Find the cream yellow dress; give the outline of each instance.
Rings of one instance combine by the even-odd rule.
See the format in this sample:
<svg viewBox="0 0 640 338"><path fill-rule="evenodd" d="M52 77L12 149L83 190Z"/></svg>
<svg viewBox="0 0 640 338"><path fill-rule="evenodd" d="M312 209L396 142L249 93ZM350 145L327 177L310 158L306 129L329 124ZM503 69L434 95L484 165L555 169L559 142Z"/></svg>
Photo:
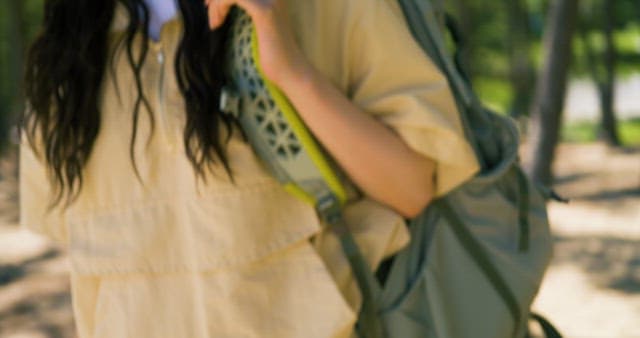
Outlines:
<svg viewBox="0 0 640 338"><path fill-rule="evenodd" d="M312 207L289 195L266 170L236 132L228 146L231 166L236 175L237 186L232 185L221 168L204 182L197 182L183 149L184 107L173 72L174 53L183 29L180 17L164 25L159 43L154 41L140 77L153 109L156 128L147 145L151 127L145 111L141 111L135 157L144 185L136 179L128 153L136 89L124 51L115 55L116 78L106 72L101 96L102 126L86 169L83 189L77 202L64 211L45 212L50 190L43 161L22 140L20 177L21 226L44 235L68 248L70 254L73 309L79 338L350 338L361 301L359 291L335 235L326 229ZM289 0L290 20L303 51L316 68L356 104L395 130L413 149L437 161L437 195L444 194L478 172L478 166L469 144L465 141L452 96L443 77L413 41L394 0ZM408 244L409 236L401 216L390 208L367 197L351 203L346 210L347 221L372 267ZM123 34L129 18L120 6L111 27L111 42Z"/></svg>

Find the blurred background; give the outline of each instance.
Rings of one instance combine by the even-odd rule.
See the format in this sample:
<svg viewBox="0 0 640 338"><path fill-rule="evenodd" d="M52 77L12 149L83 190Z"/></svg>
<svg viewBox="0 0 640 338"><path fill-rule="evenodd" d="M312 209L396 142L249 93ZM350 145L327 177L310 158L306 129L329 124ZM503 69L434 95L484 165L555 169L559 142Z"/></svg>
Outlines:
<svg viewBox="0 0 640 338"><path fill-rule="evenodd" d="M496 111L516 118L522 132L522 157L528 173L536 180L552 184L559 194L571 200L569 204L550 202L549 212L555 237L555 256L534 306L535 310L548 317L568 337L640 337L640 0L444 0L459 37L457 59L484 102ZM25 50L40 28L43 0L0 0L0 188L0 337L24 338L49 337L75 337L69 294L68 268L64 251L39 236L18 229L16 138L14 126L16 114L24 107L20 89Z"/></svg>

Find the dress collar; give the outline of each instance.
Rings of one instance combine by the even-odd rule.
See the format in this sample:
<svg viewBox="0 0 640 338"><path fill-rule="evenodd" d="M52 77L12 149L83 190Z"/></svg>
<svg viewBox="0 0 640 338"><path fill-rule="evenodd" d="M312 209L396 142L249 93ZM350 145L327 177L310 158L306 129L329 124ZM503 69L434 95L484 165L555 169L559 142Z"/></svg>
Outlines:
<svg viewBox="0 0 640 338"><path fill-rule="evenodd" d="M116 4L114 15L110 28L110 32L115 33L126 31L130 20L129 14L125 6L119 1L117 1ZM165 24L168 27L175 27L177 23L180 26L182 23L182 14L178 11L175 17L167 21Z"/></svg>

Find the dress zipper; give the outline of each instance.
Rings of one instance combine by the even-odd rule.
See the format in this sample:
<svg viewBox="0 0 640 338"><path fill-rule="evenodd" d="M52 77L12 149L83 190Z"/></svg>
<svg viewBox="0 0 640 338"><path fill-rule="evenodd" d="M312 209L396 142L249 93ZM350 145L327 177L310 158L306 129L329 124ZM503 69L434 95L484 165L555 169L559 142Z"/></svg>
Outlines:
<svg viewBox="0 0 640 338"><path fill-rule="evenodd" d="M174 141L169 132L169 128L166 113L167 115L165 104L165 91L164 87L165 77L165 57L164 52L160 47L157 53L157 60L160 67L159 76L157 96L158 95L159 116L161 133L168 147L168 151L174 151L175 147Z"/></svg>

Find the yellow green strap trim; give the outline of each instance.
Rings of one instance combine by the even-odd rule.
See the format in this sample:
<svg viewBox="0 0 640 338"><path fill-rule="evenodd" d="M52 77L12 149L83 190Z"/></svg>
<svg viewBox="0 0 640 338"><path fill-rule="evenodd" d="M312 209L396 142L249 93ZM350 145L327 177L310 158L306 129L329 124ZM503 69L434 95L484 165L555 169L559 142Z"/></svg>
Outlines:
<svg viewBox="0 0 640 338"><path fill-rule="evenodd" d="M267 89L277 105L292 128L293 132L302 144L317 167L325 181L343 206L347 200L347 192L323 155L319 147L314 140L312 135L308 131L304 123L299 117L292 105L283 93L271 82L264 75L260 65L260 61L257 35L255 26L253 26L251 40L252 54L256 67L264 82ZM300 198L302 189L295 189L290 187L286 189L292 192ZM309 201L308 194L304 193L307 197L301 198L306 201ZM311 197L312 204L316 204L314 199Z"/></svg>
<svg viewBox="0 0 640 338"><path fill-rule="evenodd" d="M297 185L293 183L288 183L284 185L285 190L287 191L299 199L309 204L314 205L316 204L316 201L314 197L309 194Z"/></svg>

